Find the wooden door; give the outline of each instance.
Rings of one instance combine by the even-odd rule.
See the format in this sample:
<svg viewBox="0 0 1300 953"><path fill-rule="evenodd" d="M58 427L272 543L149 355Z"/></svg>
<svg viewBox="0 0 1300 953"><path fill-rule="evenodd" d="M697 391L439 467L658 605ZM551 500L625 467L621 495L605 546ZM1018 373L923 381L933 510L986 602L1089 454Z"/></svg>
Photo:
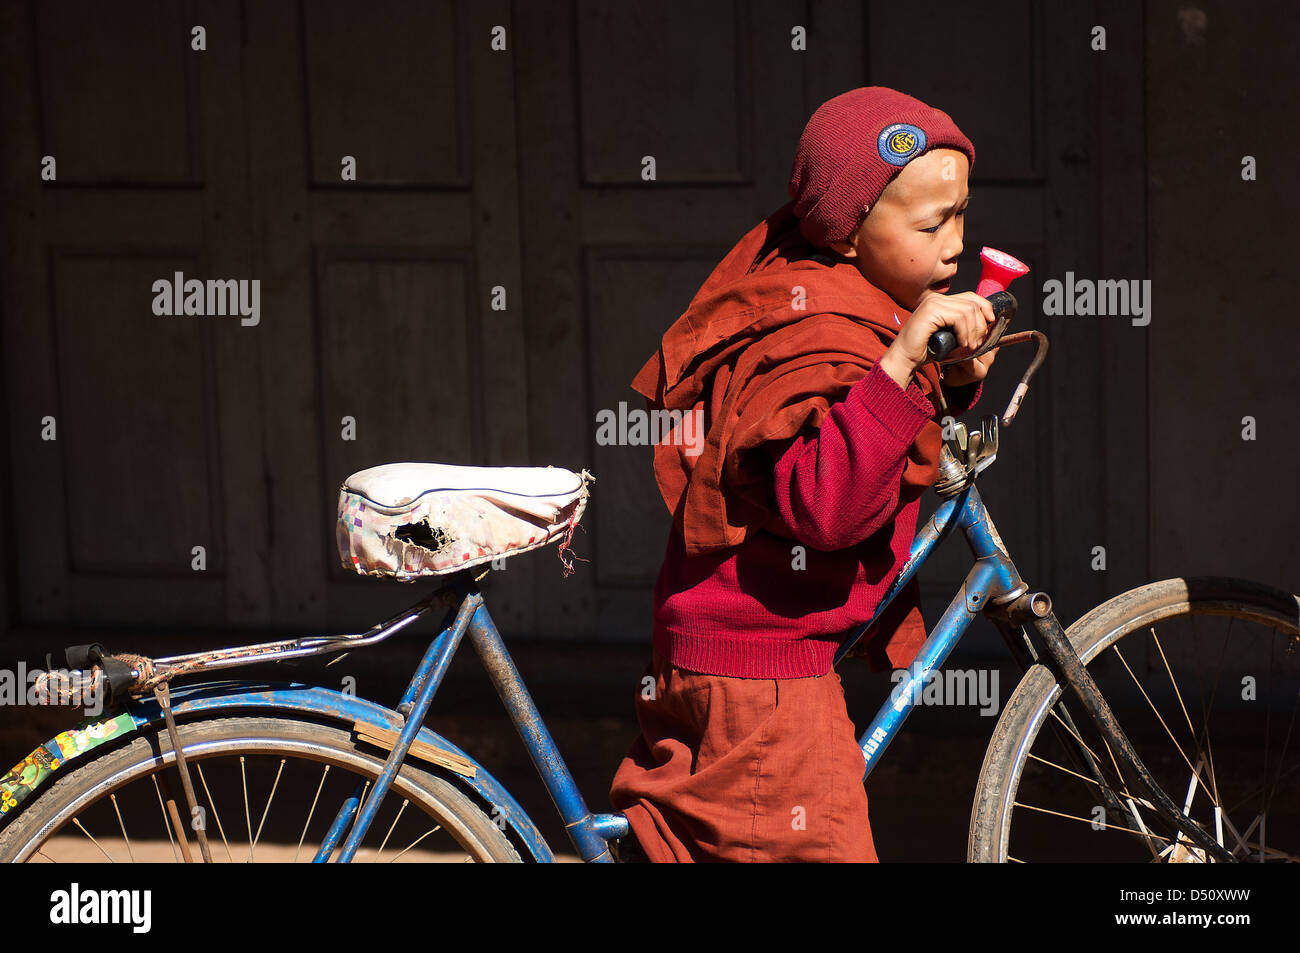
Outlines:
<svg viewBox="0 0 1300 953"><path fill-rule="evenodd" d="M261 454L257 332L235 317L155 315L153 282L181 273L189 278L252 278L257 267L249 252L243 102L239 83L241 26L236 5L160 1L108 8L98 3L6 4L3 8L4 175L7 192L4 331L13 520L6 529L14 559L13 617L32 624L162 624L224 620L241 624L265 618L266 502ZM207 50L191 49L191 28L206 30Z"/></svg>
<svg viewBox="0 0 1300 953"><path fill-rule="evenodd" d="M786 201L789 167L802 126L820 102L857 85L890 84L947 109L975 141L978 154L960 287L974 287L978 246L994 243L1027 259L1038 278L1072 270L1140 275L1145 266L1141 109L1142 11L1103 3L1113 56L1098 57L1087 47L1093 12L1029 3L894 5L780 1L611 6L596 1L371 3L363 15L340 0L139 4L109 12L98 3L3 4L4 183L5 374L8 378L14 617L40 624L208 625L313 630L363 627L415 597L414 588L349 576L338 564L332 531L339 483L354 470L401 460L588 468L597 475L592 506L575 541L579 573L563 580L553 549L512 560L489 581L492 607L505 630L523 635L644 642L650 635L650 595L669 521L651 476L649 448L598 445L596 413L641 402L627 385L720 257L753 225ZM1055 349L984 490L1004 538L1031 581L1064 599L1063 616L1082 610L1146 569L1145 342L1116 325L1039 317L1033 288L1021 289L1021 327L1045 326ZM152 314L150 282L179 272L197 278L259 280L260 320ZM965 554L950 546L923 575L927 619L936 620L965 569ZM978 413L1002 409L1021 357L1008 353ZM1100 541L1122 556L1106 580L1087 570L1087 552ZM41 156L57 158L57 181L39 179ZM206 49L191 49L194 27L205 28ZM45 418L55 420L57 440L41 440Z"/></svg>

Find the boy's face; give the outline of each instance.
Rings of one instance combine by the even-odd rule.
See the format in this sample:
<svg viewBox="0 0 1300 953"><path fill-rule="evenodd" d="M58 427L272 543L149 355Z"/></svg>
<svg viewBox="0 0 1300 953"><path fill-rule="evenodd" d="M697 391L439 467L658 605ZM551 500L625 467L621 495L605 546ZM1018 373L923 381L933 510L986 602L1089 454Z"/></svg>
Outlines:
<svg viewBox="0 0 1300 953"><path fill-rule="evenodd" d="M964 212L969 200L969 161L962 151L938 147L909 162L884 191L847 240L833 243L835 250L852 259L866 279L889 295L902 307L913 312L927 294L948 292L963 246Z"/></svg>

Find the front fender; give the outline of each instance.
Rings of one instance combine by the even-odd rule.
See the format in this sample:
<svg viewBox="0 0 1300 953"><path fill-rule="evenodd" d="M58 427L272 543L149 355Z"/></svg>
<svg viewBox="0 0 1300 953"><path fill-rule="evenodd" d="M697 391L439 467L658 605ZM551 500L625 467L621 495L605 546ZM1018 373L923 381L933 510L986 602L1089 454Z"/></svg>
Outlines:
<svg viewBox="0 0 1300 953"><path fill-rule="evenodd" d="M262 683L223 681L171 687L170 693L172 710L177 718L201 713L268 710L302 712L350 726L357 722L392 731L400 731L404 721L396 712L369 701L329 689L297 683ZM47 768L14 789L22 801L59 767L103 742L124 737L145 726L163 726L164 718L156 699L150 696L133 700L123 709L83 724L43 745L13 770L17 771L25 765L45 763ZM476 769L472 778L445 769L443 775L466 790L477 794L500 812L536 862L554 862L552 851L526 812L511 795L488 771L462 750L437 733L422 727L416 739L465 759ZM92 733L100 726L106 726L88 744L82 737L89 728ZM71 751L65 738L75 734L81 743ZM56 753L51 769L49 753ZM135 726L127 723L127 715Z"/></svg>

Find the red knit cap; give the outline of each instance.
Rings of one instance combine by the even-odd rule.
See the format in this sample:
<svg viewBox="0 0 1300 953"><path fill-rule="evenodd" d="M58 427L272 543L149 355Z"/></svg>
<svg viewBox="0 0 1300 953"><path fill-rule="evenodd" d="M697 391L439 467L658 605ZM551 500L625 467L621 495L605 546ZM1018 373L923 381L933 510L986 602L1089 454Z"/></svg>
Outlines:
<svg viewBox="0 0 1300 953"><path fill-rule="evenodd" d="M788 185L803 236L812 244L823 247L847 237L854 230L868 206L874 205L885 188L909 161L934 148L949 147L966 153L972 169L975 157L973 145L946 113L889 87L856 88L826 101L810 118L800 139Z"/></svg>

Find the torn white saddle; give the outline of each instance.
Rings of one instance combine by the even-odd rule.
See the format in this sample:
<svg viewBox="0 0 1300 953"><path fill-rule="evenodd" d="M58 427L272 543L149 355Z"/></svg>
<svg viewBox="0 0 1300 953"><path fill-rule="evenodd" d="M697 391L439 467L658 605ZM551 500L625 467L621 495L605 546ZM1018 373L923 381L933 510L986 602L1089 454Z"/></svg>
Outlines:
<svg viewBox="0 0 1300 953"><path fill-rule="evenodd" d="M342 565L364 575L390 577L409 582L421 576L446 574L537 548L561 539L560 556L566 576L572 571L571 558L565 559L572 534L586 507L592 474L553 467L477 467L405 462L375 467L353 474L341 486L337 538Z"/></svg>

